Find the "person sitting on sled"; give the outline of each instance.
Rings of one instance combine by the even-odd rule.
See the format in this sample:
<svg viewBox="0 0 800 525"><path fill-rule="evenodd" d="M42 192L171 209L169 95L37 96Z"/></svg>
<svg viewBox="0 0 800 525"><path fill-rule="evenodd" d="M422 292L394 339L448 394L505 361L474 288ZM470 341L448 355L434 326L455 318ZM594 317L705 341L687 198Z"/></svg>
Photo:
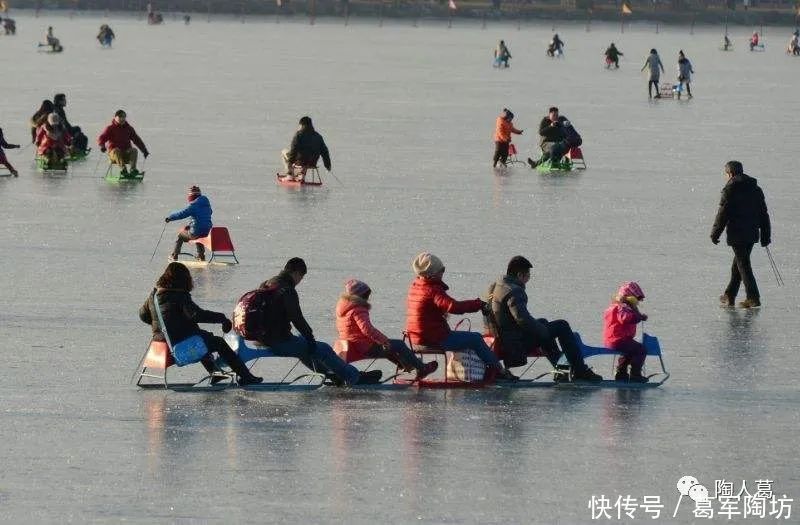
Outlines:
<svg viewBox="0 0 800 525"><path fill-rule="evenodd" d="M52 26L49 26L46 33L45 38L46 42L43 46L49 46L53 52L57 52L62 50L59 39L54 36Z"/></svg>
<svg viewBox="0 0 800 525"><path fill-rule="evenodd" d="M302 258L294 257L288 260L283 270L276 276L262 283L259 289L268 291L270 296L260 313L259 342L270 349L276 356L297 358L308 368L323 374L336 385L378 384L383 373L379 370L362 372L339 357L327 343L316 340L312 329L304 317L300 305L296 288L307 273L307 266ZM292 335L292 326L300 335Z"/></svg>
<svg viewBox="0 0 800 525"><path fill-rule="evenodd" d="M213 225L211 218L213 212L208 198L202 194L199 187L194 185L189 188L187 196L188 206L167 216L164 221L168 223L172 221L190 218L190 222L179 233L172 253L169 258L170 262L177 260L184 242L190 240L204 237L208 235ZM205 261L205 247L200 243L196 243L197 261Z"/></svg>
<svg viewBox="0 0 800 525"><path fill-rule="evenodd" d="M137 150L133 147L132 142L142 152L145 158L149 157L149 152L145 145L132 126L127 122L125 111L121 109L116 112L111 124L106 127L97 139L101 152L108 152L109 161L121 167L121 176L136 175L140 172L136 169L138 155ZM131 169L129 173L126 167L129 163Z"/></svg>
<svg viewBox="0 0 800 525"><path fill-rule="evenodd" d="M529 157L527 160L531 168L535 168L539 165L549 160L553 164L560 162L561 158L570 150L565 141L565 135L563 123L567 121L566 117L559 115L559 109L556 107L550 107L547 116L543 117L539 126L539 131L540 139L539 143L542 153L541 159L536 161Z"/></svg>
<svg viewBox="0 0 800 525"><path fill-rule="evenodd" d="M750 48L750 52L751 51L755 50L753 49L759 46L759 36L758 32L753 32L752 36L751 36L749 44Z"/></svg>
<svg viewBox="0 0 800 525"><path fill-rule="evenodd" d="M70 152L81 153L86 153L88 146L88 139L79 126L72 126L67 117L65 112L65 108L67 104L66 95L63 93L57 93L53 99L53 111L59 115L64 126L69 132L72 137L72 143L70 148Z"/></svg>
<svg viewBox="0 0 800 525"><path fill-rule="evenodd" d="M330 171L332 166L329 151L322 136L314 128L311 118L304 115L299 121L299 128L292 140L290 147L281 151L285 169L285 177L297 180L303 180L306 168L315 168L321 155L326 170ZM298 174L294 173L294 166L299 166L302 171Z"/></svg>
<svg viewBox="0 0 800 525"><path fill-rule="evenodd" d="M547 51L547 56L554 57L563 54L564 42L560 39L558 34L554 34L554 35L548 46Z"/></svg>
<svg viewBox="0 0 800 525"><path fill-rule="evenodd" d="M637 324L647 320L648 316L640 312L638 306L645 297L641 287L635 282L627 282L620 287L611 304L604 312L604 327L603 334L604 346L622 354L619 358L615 377L615 381L627 381L639 383L645 383L649 380L642 374L642 368L644 364L647 352L643 344L635 340Z"/></svg>
<svg viewBox="0 0 800 525"><path fill-rule="evenodd" d="M509 154L509 149L511 142L511 134L522 134L523 130L516 129L512 123L514 115L509 109L503 108L502 114L496 118L496 128L494 136L495 150L493 160L493 167L496 167L499 161L505 167Z"/></svg>
<svg viewBox="0 0 800 525"><path fill-rule="evenodd" d="M41 104L39 109L34 114L29 121L31 132L31 142L34 143L39 129L42 125L46 123L49 115L54 112L54 104L49 100L44 100Z"/></svg>
<svg viewBox="0 0 800 525"><path fill-rule="evenodd" d="M554 378L559 381L569 381L568 369L561 369L558 365L561 355L565 356L572 372L573 379L589 381L599 381L603 378L595 373L585 364L573 332L568 322L564 320L549 321L545 319L536 319L530 314L527 305L529 300L524 287L530 281L532 265L524 256L515 256L508 262L506 274L489 286L487 300L490 308L484 312L484 321L488 332L495 337L502 351L505 367L512 367L526 365L528 352L536 347L540 347L545 353L552 366L560 370Z"/></svg>
<svg viewBox="0 0 800 525"><path fill-rule="evenodd" d="M447 314L463 314L481 311L488 306L479 298L461 301L457 301L447 294L448 287L442 280L445 268L441 260L434 255L426 252L418 255L411 264L416 276L410 287L407 298L407 311L406 330L412 344L437 347L456 352L472 349L486 366L495 370L499 379L516 380L515 376L503 366L485 342L481 334L477 332L452 331L447 322Z"/></svg>
<svg viewBox="0 0 800 525"><path fill-rule="evenodd" d="M0 128L0 165L3 165L7 167L12 175L16 177L18 176L18 172L8 160L5 154L4 149L15 149L20 148L20 145L7 143L5 139L2 128Z"/></svg>
<svg viewBox="0 0 800 525"><path fill-rule="evenodd" d="M497 47L494 52L495 62L495 67L509 67L509 61L512 57L508 48L503 40L500 40Z"/></svg>
<svg viewBox="0 0 800 525"><path fill-rule="evenodd" d="M39 127L35 140L37 147L37 154L42 157L46 157L50 165L59 164L65 160L72 138L68 131L61 122L60 116L56 113L51 113L44 124Z"/></svg>
<svg viewBox="0 0 800 525"><path fill-rule="evenodd" d="M229 332L232 327L231 321L222 313L204 310L194 303L190 293L193 287L191 275L187 267L177 262L171 262L157 281L155 289L151 292L139 311L139 319L152 327L152 340L166 342L165 331L173 345L199 334L209 351L200 361L210 374L218 371L213 354L217 353L224 362L238 375L238 385L258 384L262 382L262 378L253 375L239 357L228 345L224 339L200 328L197 323L221 323L223 332ZM159 310L165 326L160 325L154 298L157 298ZM225 377L212 377L211 385L221 381Z"/></svg>
<svg viewBox="0 0 800 525"><path fill-rule="evenodd" d="M336 325L339 338L334 346L339 355L346 352L344 358L347 363L365 359L386 358L406 372L416 369L418 380L437 370L438 364L435 360L425 364L401 339L390 339L372 325L369 314L371 289L366 283L355 279L350 279L345 283L344 292L339 299L335 307Z"/></svg>
<svg viewBox="0 0 800 525"><path fill-rule="evenodd" d="M617 70L619 67L619 57L624 55L618 50L613 42L612 42L605 52L605 56L607 68L613 65Z"/></svg>

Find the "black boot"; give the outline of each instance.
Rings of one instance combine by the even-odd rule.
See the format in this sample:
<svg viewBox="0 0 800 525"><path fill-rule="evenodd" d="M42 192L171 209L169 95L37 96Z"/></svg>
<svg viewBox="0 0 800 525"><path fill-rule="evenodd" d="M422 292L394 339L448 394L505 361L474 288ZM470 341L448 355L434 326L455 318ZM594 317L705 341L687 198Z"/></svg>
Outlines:
<svg viewBox="0 0 800 525"><path fill-rule="evenodd" d="M356 384L360 385L364 385L379 384L382 376L382 371L378 370L371 370L373 371L361 372L359 374L359 378Z"/></svg>

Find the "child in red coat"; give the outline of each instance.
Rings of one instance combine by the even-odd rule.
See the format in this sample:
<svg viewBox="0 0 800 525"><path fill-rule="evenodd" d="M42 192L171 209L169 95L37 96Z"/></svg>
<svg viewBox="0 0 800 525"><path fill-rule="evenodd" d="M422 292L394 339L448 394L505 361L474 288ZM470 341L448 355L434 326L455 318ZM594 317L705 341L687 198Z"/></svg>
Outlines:
<svg viewBox="0 0 800 525"><path fill-rule="evenodd" d="M647 320L647 316L639 311L637 304L645 298L642 288L635 282L628 282L623 284L609 306L604 313L604 346L622 353L619 359L615 379L619 381L627 381L643 383L648 381L646 377L642 375L642 369L646 356L646 350L642 344L634 339L636 332L636 325L640 322Z"/></svg>

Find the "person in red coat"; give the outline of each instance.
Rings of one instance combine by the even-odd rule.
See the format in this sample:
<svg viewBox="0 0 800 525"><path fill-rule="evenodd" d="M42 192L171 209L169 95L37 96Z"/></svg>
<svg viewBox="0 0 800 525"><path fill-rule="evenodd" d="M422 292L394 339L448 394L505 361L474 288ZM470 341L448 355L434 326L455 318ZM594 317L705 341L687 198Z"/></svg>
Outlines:
<svg viewBox="0 0 800 525"><path fill-rule="evenodd" d="M405 371L417 370L417 377L421 379L436 370L439 364L435 361L425 363L400 339L390 339L371 324L369 312L371 306L368 301L372 291L366 283L351 278L345 284L344 291L336 305L336 326L339 336L334 345L334 351L348 363L364 359L386 358Z"/></svg>
<svg viewBox="0 0 800 525"><path fill-rule="evenodd" d="M42 157L47 157L49 164L59 163L63 161L67 154L72 138L68 131L64 127L58 114L56 113L50 113L47 118L46 122L39 127L35 139L35 143L37 147L37 154Z"/></svg>
<svg viewBox="0 0 800 525"><path fill-rule="evenodd" d="M116 112L111 124L106 127L98 138L97 142L102 152L108 151L108 155L111 162L120 166L123 175L129 174L126 167L129 163L131 167L130 175L139 174L136 168L138 155L137 151L131 144L135 144L142 152L145 158L149 157L149 152L145 145L132 126L127 122L125 111L120 109Z"/></svg>
<svg viewBox="0 0 800 525"><path fill-rule="evenodd" d="M604 345L622 353L619 359L615 380L645 383L649 380L642 373L642 369L646 356L646 350L642 344L634 339L638 323L647 320L647 316L639 311L638 305L645 297L641 287L635 282L627 282L622 285L611 303L604 313ZM630 365L630 373L627 371Z"/></svg>
<svg viewBox="0 0 800 525"><path fill-rule="evenodd" d="M407 316L406 329L412 344L437 347L456 352L468 349L474 351L487 367L496 369L500 379L516 379L511 372L505 369L478 332L460 331L452 331L447 322L447 314L463 314L481 311L488 306L479 298L458 302L447 294L448 287L442 280L445 268L440 259L431 253L420 253L411 264L416 276L409 289L407 300Z"/></svg>

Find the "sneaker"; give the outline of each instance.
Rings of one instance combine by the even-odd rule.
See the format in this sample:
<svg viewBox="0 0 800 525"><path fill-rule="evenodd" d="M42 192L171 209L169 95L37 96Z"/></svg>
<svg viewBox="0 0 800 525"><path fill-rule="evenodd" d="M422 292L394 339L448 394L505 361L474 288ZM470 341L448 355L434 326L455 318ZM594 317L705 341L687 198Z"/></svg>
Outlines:
<svg viewBox="0 0 800 525"><path fill-rule="evenodd" d="M239 376L237 379L239 386L245 386L253 384L259 384L263 382L263 378L256 376L252 375L246 376Z"/></svg>
<svg viewBox="0 0 800 525"><path fill-rule="evenodd" d="M18 171L16 170L12 170L10 171L11 173L14 177L18 177Z"/></svg>
<svg viewBox="0 0 800 525"><path fill-rule="evenodd" d="M639 373L640 374L631 374L629 380L629 382L634 383L648 383L649 379L645 376L644 376Z"/></svg>
<svg viewBox="0 0 800 525"><path fill-rule="evenodd" d="M359 378L356 384L363 385L379 384L381 381L382 371L378 370L371 370L373 371L360 372Z"/></svg>
<svg viewBox="0 0 800 525"><path fill-rule="evenodd" d="M757 308L761 306L760 300L756 298L755 299L751 298L747 298L747 299L741 302L737 305L741 308Z"/></svg>
<svg viewBox="0 0 800 525"><path fill-rule="evenodd" d="M425 363L423 367L418 370L416 377L418 380L424 378L432 373L438 369L438 361L430 361L432 362Z"/></svg>
<svg viewBox="0 0 800 525"><path fill-rule="evenodd" d="M331 373L326 373L325 376L326 380L333 384L334 386L341 387L345 385L344 381L337 376Z"/></svg>
<svg viewBox="0 0 800 525"><path fill-rule="evenodd" d="M734 298L733 298L726 294L722 294L719 299L720 301L721 306L726 307L734 307L735 305Z"/></svg>
<svg viewBox="0 0 800 525"><path fill-rule="evenodd" d="M658 94L653 97L654 98L658 99L662 98L660 94Z"/></svg>
<svg viewBox="0 0 800 525"><path fill-rule="evenodd" d="M496 381L507 381L514 382L519 380L519 377L515 375L509 370L504 368L498 371L496 377Z"/></svg>
<svg viewBox="0 0 800 525"><path fill-rule="evenodd" d="M585 369L577 372L573 372L573 380L587 381L594 382L598 382L603 380L602 376L598 375L593 370L587 367Z"/></svg>
<svg viewBox="0 0 800 525"><path fill-rule="evenodd" d="M621 381L626 382L630 380L631 378L628 373L627 370L618 370L615 375L615 381Z"/></svg>
<svg viewBox="0 0 800 525"><path fill-rule="evenodd" d="M527 160L528 163L531 168L531 169L535 169L538 165L539 163L538 161L534 161L533 159L529 157Z"/></svg>

